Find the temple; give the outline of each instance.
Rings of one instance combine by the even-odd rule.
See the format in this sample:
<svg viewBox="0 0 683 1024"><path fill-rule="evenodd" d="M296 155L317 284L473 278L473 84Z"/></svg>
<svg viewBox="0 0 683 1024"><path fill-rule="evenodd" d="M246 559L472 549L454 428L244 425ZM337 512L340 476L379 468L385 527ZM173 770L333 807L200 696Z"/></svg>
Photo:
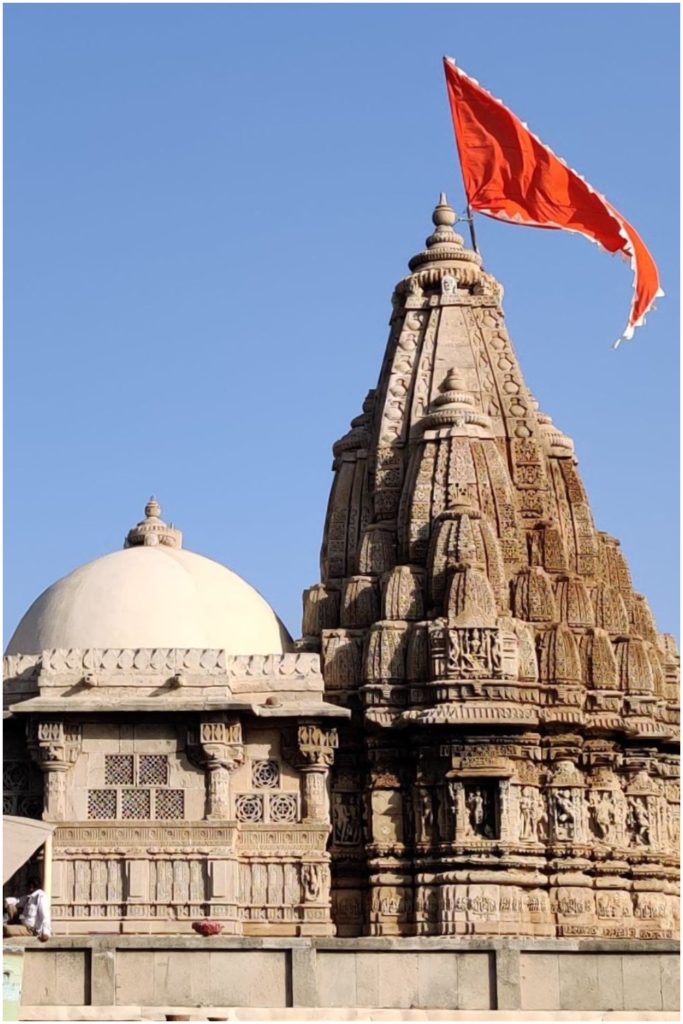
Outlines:
<svg viewBox="0 0 683 1024"><path fill-rule="evenodd" d="M154 499L119 551L83 566L49 588L29 609L9 642L5 659L5 814L40 817L55 825L50 880L56 938L82 953L92 1002L160 1004L154 984L120 937L146 935L152 958L178 937L178 977L192 975L192 925L205 917L221 923L224 956L242 956L241 967L221 973L216 991L232 1006L398 1006L517 1009L628 1008L626 957L644 979L659 953L655 1010L673 1002L664 990L678 919L679 778L678 774L679 658L673 637L659 633L645 596L635 592L618 540L595 527L571 440L544 414L526 386L503 322L501 288L455 231L456 217L443 194L433 214L433 231L393 293L389 338L377 385L334 448L333 477L321 554L321 580L304 593L302 638L294 641L258 593L228 569L186 549ZM526 952L510 954L506 940L544 941L527 956L569 956L579 948L566 941L613 940L621 995L549 995L545 969L524 967ZM89 934L117 955L116 984L98 969ZM278 946L254 960L251 987L245 942L292 941L289 960ZM452 956L472 987L444 988ZM356 956L353 992L345 990L338 960ZM383 951L368 975L360 961ZM193 974L185 1005L201 982Z"/></svg>
<svg viewBox="0 0 683 1024"><path fill-rule="evenodd" d="M378 382L346 435L334 445L334 474L322 550L322 582L306 592L303 629L306 650L320 651L327 699L353 712L340 729L340 745L332 776L333 915L339 935L488 935L666 937L676 934L679 827L678 742L678 656L673 638L659 633L645 597L635 592L618 540L596 529L570 440L541 410L525 384L500 311L501 289L454 230L455 215L442 194L433 215L434 231L394 291L390 335Z"/></svg>

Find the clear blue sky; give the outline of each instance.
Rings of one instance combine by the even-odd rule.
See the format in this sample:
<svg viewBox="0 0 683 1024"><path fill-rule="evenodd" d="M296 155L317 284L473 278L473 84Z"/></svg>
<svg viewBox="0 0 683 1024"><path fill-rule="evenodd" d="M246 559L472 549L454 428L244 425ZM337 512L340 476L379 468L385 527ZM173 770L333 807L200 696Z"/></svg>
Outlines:
<svg viewBox="0 0 683 1024"><path fill-rule="evenodd" d="M678 632L678 7L664 4L486 5L9 5L5 8L5 643L22 612L46 586L76 566L119 546L152 492L184 534L186 546L229 565L259 589L298 636L301 590L319 578L318 555L331 474L331 448L375 384L386 339L391 290L430 229L430 214L440 189L464 206L440 58L448 52L608 198L639 230L658 261L666 295L634 341L613 352L609 346L625 325L631 291L630 269L577 236L512 227L478 217L479 240L487 268L504 284L507 322L529 384L558 426L573 436L598 527L620 537L638 588L648 594L661 629Z"/></svg>

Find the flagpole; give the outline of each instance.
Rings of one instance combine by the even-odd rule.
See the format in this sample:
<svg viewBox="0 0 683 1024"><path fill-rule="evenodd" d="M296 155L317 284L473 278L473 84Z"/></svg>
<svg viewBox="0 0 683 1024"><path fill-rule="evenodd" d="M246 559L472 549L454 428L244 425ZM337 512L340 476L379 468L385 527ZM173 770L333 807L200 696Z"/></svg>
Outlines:
<svg viewBox="0 0 683 1024"><path fill-rule="evenodd" d="M479 253L476 237L472 210L470 204L468 203L466 208L467 214L467 218L470 228L472 247L475 253Z"/></svg>

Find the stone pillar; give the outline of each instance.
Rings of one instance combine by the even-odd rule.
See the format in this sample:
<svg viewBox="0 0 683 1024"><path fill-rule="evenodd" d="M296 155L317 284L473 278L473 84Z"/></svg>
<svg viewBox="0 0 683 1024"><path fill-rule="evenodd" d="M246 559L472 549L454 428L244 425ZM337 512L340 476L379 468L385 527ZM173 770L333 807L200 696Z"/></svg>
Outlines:
<svg viewBox="0 0 683 1024"><path fill-rule="evenodd" d="M328 822L330 817L327 783L328 768L315 765L302 767L303 795L303 820L313 822Z"/></svg>
<svg viewBox="0 0 683 1024"><path fill-rule="evenodd" d="M316 724L305 724L298 727L295 740L296 748L289 753L289 758L302 773L302 787L303 817L304 821L330 823L330 814L328 788L327 784L329 770L333 762L334 752L338 745L338 737L336 729Z"/></svg>
<svg viewBox="0 0 683 1024"><path fill-rule="evenodd" d="M240 720L219 713L202 717L199 730L199 743L206 776L206 816L208 820L226 820L230 818L230 773L244 763L244 754Z"/></svg>
<svg viewBox="0 0 683 1024"><path fill-rule="evenodd" d="M67 774L80 752L81 738L80 727L66 724L62 719L32 721L27 727L27 744L32 757L42 770L44 779L43 792L44 796L43 819L47 821L64 821L67 817L66 799L67 787Z"/></svg>

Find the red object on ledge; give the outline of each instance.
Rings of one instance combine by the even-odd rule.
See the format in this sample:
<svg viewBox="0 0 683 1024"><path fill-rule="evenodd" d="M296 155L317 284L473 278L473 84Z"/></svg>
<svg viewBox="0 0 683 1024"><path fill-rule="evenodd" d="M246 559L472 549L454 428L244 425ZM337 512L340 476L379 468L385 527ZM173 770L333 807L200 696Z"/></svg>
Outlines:
<svg viewBox="0 0 683 1024"><path fill-rule="evenodd" d="M194 922L192 925L193 930L199 934L206 937L219 934L223 931L223 925L219 922L211 920L202 920L204 921Z"/></svg>

